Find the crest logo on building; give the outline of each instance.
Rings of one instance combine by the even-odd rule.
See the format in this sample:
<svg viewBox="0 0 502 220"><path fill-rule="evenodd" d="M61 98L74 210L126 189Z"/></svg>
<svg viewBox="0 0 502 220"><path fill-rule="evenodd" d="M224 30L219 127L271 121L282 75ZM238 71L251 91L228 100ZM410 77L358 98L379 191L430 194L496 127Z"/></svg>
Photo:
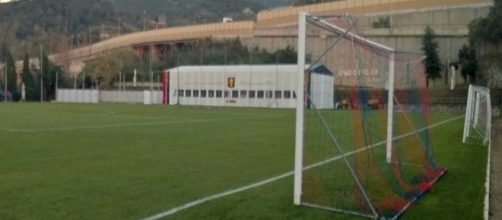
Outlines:
<svg viewBox="0 0 502 220"><path fill-rule="evenodd" d="M231 77L227 78L227 87L230 88L235 88L235 77Z"/></svg>

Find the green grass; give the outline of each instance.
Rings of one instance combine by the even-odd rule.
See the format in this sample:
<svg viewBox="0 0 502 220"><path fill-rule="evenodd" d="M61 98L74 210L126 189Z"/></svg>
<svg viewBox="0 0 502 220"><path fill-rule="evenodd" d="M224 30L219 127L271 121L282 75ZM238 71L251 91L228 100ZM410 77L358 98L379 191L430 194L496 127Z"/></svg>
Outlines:
<svg viewBox="0 0 502 220"><path fill-rule="evenodd" d="M170 107L130 105L12 104L0 104L0 219L140 219L195 200L292 171L294 154L294 111L290 110L184 107ZM486 147L461 144L463 121L457 120L432 130L433 143L437 159L450 170L419 203L406 212L402 219L482 219L486 157ZM171 219L357 219L353 217L304 207L297 207L292 204L292 176L267 185L197 206L173 215ZM451 115L438 114L433 116L435 123L452 117Z"/></svg>

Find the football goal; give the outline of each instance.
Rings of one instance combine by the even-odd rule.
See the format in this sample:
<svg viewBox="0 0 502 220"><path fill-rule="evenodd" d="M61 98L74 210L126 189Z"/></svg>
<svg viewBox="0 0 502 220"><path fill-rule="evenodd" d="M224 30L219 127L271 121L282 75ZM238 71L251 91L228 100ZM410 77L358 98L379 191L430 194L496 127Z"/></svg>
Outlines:
<svg viewBox="0 0 502 220"><path fill-rule="evenodd" d="M298 99L296 111L296 139L294 193L294 204L376 219L396 219L434 184L447 171L436 163L431 142L431 134L428 128L430 121L430 114L423 57L421 54L405 53L372 41L358 35L356 19L348 15L324 17L316 17L302 12L299 19L298 36L298 83L296 91ZM333 80L333 89L323 89L315 88L317 84L309 82L312 68L321 65L326 67ZM326 92L332 97L332 108L318 108L316 100L311 98L313 93Z"/></svg>
<svg viewBox="0 0 502 220"><path fill-rule="evenodd" d="M463 138L463 142L466 143L473 141L479 142L485 145L489 145L491 138L491 106L490 91L488 88L470 85L468 93L468 99L466 107L466 114L464 128Z"/></svg>

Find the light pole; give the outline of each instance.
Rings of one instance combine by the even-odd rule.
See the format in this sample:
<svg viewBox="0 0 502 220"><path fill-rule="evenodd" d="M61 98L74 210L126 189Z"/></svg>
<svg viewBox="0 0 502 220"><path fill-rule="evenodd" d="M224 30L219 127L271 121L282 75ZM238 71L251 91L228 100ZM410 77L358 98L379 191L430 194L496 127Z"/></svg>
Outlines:
<svg viewBox="0 0 502 220"><path fill-rule="evenodd" d="M121 36L121 25L122 19L123 18L119 17L118 31L118 35Z"/></svg>
<svg viewBox="0 0 502 220"><path fill-rule="evenodd" d="M153 103L153 80L152 63L152 58L153 48L154 44L150 45L150 50L149 63L150 79L150 95L152 103Z"/></svg>
<svg viewBox="0 0 502 220"><path fill-rule="evenodd" d="M58 85L59 75L59 74L57 71L55 77L55 98L57 102Z"/></svg>
<svg viewBox="0 0 502 220"><path fill-rule="evenodd" d="M119 91L122 91L122 73L120 70L119 75Z"/></svg>
<svg viewBox="0 0 502 220"><path fill-rule="evenodd" d="M8 79L7 76L8 78L7 73L7 63L4 59L4 77L5 75L4 80L4 101L7 102L7 96L8 88L7 90L8 82L7 84Z"/></svg>
<svg viewBox="0 0 502 220"><path fill-rule="evenodd" d="M88 31L88 40L87 38L88 42L88 44L89 46L92 42L91 36L92 38L91 33L91 28L89 28Z"/></svg>
<svg viewBox="0 0 502 220"><path fill-rule="evenodd" d="M146 11L143 11L143 31L145 31L146 27Z"/></svg>
<svg viewBox="0 0 502 220"><path fill-rule="evenodd" d="M43 94L44 96L43 91L43 45L40 45L40 102L42 102L44 101Z"/></svg>

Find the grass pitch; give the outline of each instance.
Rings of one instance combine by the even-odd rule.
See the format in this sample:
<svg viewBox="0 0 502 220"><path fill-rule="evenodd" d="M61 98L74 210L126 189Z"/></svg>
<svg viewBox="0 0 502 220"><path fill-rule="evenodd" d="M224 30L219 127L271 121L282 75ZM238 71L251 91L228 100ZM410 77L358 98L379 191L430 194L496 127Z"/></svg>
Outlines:
<svg viewBox="0 0 502 220"><path fill-rule="evenodd" d="M195 200L237 188L292 171L294 155L294 110L284 110L227 108L171 107L132 105L11 104L0 104L0 219L138 219L150 216ZM421 201L404 214L403 219L482 219L485 172L487 148L475 145L465 145L461 143L463 120L457 120L432 129L433 144L437 160L450 170ZM292 204L293 181L291 176L263 186L216 200L183 211L169 217L175 219L354 219L354 217L303 207L297 207ZM453 115L436 114L434 123L453 117Z"/></svg>

